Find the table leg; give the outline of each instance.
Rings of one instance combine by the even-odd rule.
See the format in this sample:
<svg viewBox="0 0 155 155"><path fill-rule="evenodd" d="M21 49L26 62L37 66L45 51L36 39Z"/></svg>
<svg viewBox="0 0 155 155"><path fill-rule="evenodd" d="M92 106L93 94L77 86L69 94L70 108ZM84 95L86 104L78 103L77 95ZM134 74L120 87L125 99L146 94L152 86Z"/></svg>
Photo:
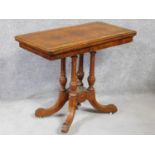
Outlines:
<svg viewBox="0 0 155 155"><path fill-rule="evenodd" d="M79 57L78 71L77 74L78 81L78 85L79 89L81 87L83 87L83 82L82 82L84 75L83 66L84 58L84 54L80 54ZM82 104L78 103L77 106L80 106Z"/></svg>
<svg viewBox="0 0 155 155"><path fill-rule="evenodd" d="M69 129L73 120L75 114L77 103L77 78L76 70L77 60L77 56L72 56L72 62L71 77L71 81L69 91L69 98L68 111L67 116L65 122L62 127L62 130L61 131L65 133L68 132Z"/></svg>
<svg viewBox="0 0 155 155"><path fill-rule="evenodd" d="M77 76L79 81L79 85L82 86L83 86L83 82L82 82L84 75L83 66L83 62L84 56L82 53L79 57L79 62Z"/></svg>
<svg viewBox="0 0 155 155"><path fill-rule="evenodd" d="M88 95L87 97L91 105L96 109L102 112L108 113L111 112L113 113L117 111L117 107L113 104L105 105L103 105L97 102L95 95L94 82L95 84L95 56L96 52L91 52L90 55L90 71L88 79L89 86L88 91Z"/></svg>
<svg viewBox="0 0 155 155"><path fill-rule="evenodd" d="M66 73L66 59L64 58L62 59L61 60L61 66L60 79L59 79L61 87L60 89L59 96L55 104L51 107L46 109L42 108L37 109L35 113L36 116L38 117L42 117L49 116L55 113L60 110L68 99L68 92L65 87L67 82Z"/></svg>

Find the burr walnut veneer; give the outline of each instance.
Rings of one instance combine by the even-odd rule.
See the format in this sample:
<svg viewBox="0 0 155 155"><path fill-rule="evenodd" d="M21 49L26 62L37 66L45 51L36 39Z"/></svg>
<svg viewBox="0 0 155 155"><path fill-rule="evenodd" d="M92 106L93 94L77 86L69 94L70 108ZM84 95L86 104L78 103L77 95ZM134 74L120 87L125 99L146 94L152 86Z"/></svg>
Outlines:
<svg viewBox="0 0 155 155"><path fill-rule="evenodd" d="M40 108L36 110L35 115L38 117L42 117L49 116L55 113L60 110L68 100L68 111L65 122L63 124L61 131L64 132L68 132L72 122L78 105L86 100L88 100L93 107L98 110L102 112L109 113L113 113L117 111L117 107L112 104L105 105L101 104L96 100L94 87L95 79L95 57L96 51L106 48L131 42L136 34L135 31L105 23L101 22L96 22L92 23L88 23L80 25L48 30L39 32L32 33L16 36L15 38L19 43L20 47L43 57L49 60L61 59L60 70L60 89L59 96L55 104L49 108ZM82 81L83 81L84 73L83 68L84 54L90 52L90 69L88 79L89 88L85 88ZM66 73L66 58L71 56L71 78L70 87L68 88L65 87L67 82ZM77 67L77 59L79 59L78 68Z"/></svg>

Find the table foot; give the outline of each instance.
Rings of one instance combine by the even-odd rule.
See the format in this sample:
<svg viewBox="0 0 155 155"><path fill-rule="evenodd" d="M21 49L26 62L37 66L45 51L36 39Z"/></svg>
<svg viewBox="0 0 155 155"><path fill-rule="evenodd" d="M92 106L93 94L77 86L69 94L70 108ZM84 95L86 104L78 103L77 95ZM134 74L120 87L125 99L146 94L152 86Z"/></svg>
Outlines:
<svg viewBox="0 0 155 155"><path fill-rule="evenodd" d="M69 107L69 111L68 111L66 119L64 123L63 124L61 131L65 133L67 133L68 132L71 125L72 124L76 109L76 106L73 102L72 106L70 103Z"/></svg>
<svg viewBox="0 0 155 155"><path fill-rule="evenodd" d="M117 107L113 104L103 105L98 102L97 101L95 95L95 91L93 90L88 93L90 93L88 99L91 105L96 109L102 112L107 113L113 113L117 112Z"/></svg>
<svg viewBox="0 0 155 155"><path fill-rule="evenodd" d="M64 123L61 130L62 133L67 133L69 131L70 125Z"/></svg>
<svg viewBox="0 0 155 155"><path fill-rule="evenodd" d="M67 91L65 92L60 92L59 97L57 101L52 107L48 108L44 109L46 108L40 108L35 111L35 116L38 117L44 117L49 116L57 112L63 107L65 103L68 99L68 92Z"/></svg>
<svg viewBox="0 0 155 155"><path fill-rule="evenodd" d="M68 107L68 111L66 119L64 123L63 122L62 130L61 131L65 133L68 132L69 129L73 121L76 110L77 105L76 96L71 97L73 96L71 96L69 100Z"/></svg>

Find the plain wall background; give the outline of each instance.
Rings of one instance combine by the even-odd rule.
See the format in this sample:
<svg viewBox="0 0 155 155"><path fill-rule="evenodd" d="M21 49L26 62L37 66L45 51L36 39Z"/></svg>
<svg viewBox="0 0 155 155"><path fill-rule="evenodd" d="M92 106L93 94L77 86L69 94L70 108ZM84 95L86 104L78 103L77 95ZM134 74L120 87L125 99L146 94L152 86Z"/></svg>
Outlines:
<svg viewBox="0 0 155 155"><path fill-rule="evenodd" d="M93 21L97 21L95 20L0 20L0 99L8 99L6 100L19 99L29 97L42 92L51 91L51 96L55 97L53 96L58 92L59 84L58 80L59 76L60 61L49 61L25 50L20 48L18 44L19 43L14 40L14 36L30 32L59 27L78 24ZM137 35L132 43L127 44L102 50L103 52L97 52L96 75L96 81L95 86L97 90L97 93L106 94L140 93L151 92L155 92L155 31L155 20L97 20L98 21L103 21L133 29L137 31ZM88 75L89 67L89 56L90 55L86 54L85 59L85 82L87 86L86 80ZM70 77L70 57L67 60L67 76Z"/></svg>

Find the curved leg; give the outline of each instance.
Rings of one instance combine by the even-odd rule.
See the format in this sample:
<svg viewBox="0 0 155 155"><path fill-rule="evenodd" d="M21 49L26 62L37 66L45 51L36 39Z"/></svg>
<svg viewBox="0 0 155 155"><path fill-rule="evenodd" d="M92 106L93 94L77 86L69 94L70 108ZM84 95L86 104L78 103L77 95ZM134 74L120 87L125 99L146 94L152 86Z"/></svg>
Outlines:
<svg viewBox="0 0 155 155"><path fill-rule="evenodd" d="M42 108L37 109L35 113L36 116L39 117L49 116L55 113L60 110L68 99L68 92L65 88L65 86L67 82L66 73L65 58L64 58L62 59L61 60L61 68L60 79L59 79L61 87L58 99L55 104L51 107L46 109Z"/></svg>
<svg viewBox="0 0 155 155"><path fill-rule="evenodd" d="M77 60L77 56L73 56L72 59L72 70L71 81L69 91L69 100L68 111L66 119L62 127L62 130L61 131L65 133L68 132L69 129L73 120L75 114L77 103L77 99L76 101L77 95L77 91L76 93L77 85L76 69Z"/></svg>
<svg viewBox="0 0 155 155"><path fill-rule="evenodd" d="M117 111L117 107L113 104L103 105L96 101L95 92L96 91L92 90L89 92L89 96L88 99L91 105L96 109L102 112L107 113L111 113L109 112L114 113Z"/></svg>
<svg viewBox="0 0 155 155"><path fill-rule="evenodd" d="M91 53L90 62L90 71L88 79L89 86L88 91L88 99L92 106L96 109L102 112L108 113L111 112L113 113L117 111L117 107L115 105L111 104L107 105L103 105L97 102L96 100L94 86L93 88L95 81L95 52L91 52L90 55Z"/></svg>
<svg viewBox="0 0 155 155"><path fill-rule="evenodd" d="M54 105L52 107L48 108L40 108L35 111L35 116L40 117L44 117L49 116L57 112L63 107L65 103L68 99L68 92L67 91L65 92L60 92L59 95L58 99Z"/></svg>
<svg viewBox="0 0 155 155"><path fill-rule="evenodd" d="M75 97L71 97L69 100L69 103L67 116L65 122L64 122L62 127L61 132L67 133L70 127L74 117L76 109L77 101L76 103L76 98Z"/></svg>

